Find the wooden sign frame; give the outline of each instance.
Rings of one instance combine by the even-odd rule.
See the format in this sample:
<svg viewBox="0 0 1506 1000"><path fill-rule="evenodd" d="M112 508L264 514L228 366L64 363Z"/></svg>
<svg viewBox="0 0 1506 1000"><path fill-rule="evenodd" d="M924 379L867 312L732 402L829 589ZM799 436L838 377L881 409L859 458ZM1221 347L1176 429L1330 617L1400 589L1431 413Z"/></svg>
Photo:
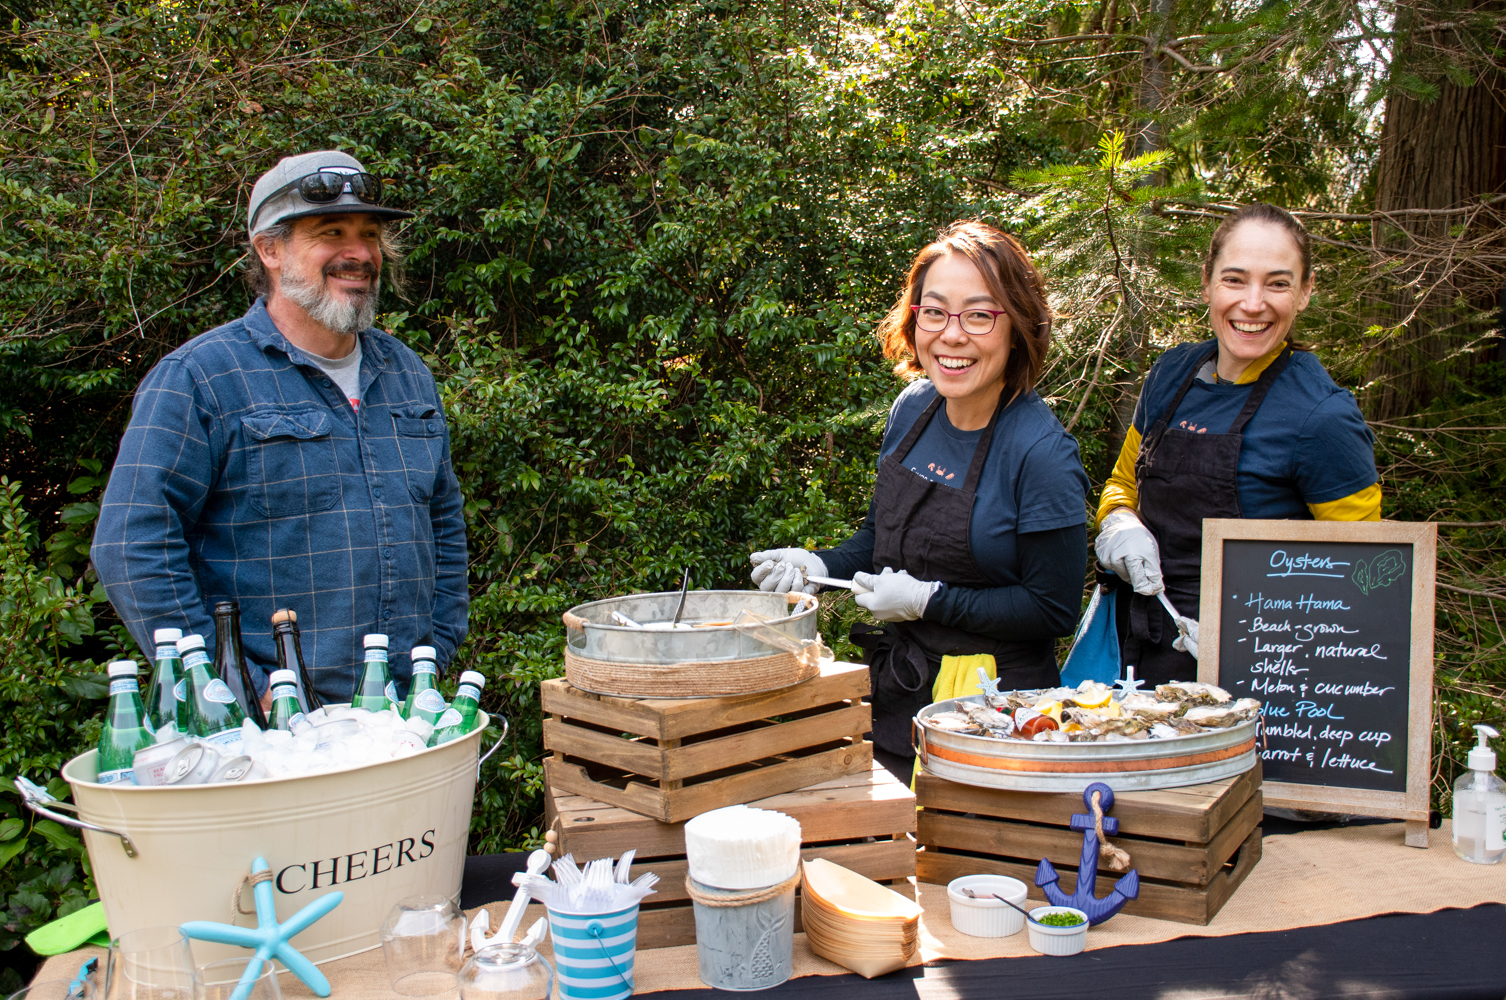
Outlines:
<svg viewBox="0 0 1506 1000"><path fill-rule="evenodd" d="M1411 639L1407 739L1407 785L1404 793L1287 782L1264 782L1263 790L1265 806L1356 814L1406 820L1406 841L1410 846L1427 847L1431 766L1433 663L1434 648L1437 526L1431 523L1384 521L1363 522L1225 519L1204 519L1203 534L1198 680L1218 684L1222 606L1224 541L1231 540L1395 544L1411 545L1414 558L1411 601Z"/></svg>

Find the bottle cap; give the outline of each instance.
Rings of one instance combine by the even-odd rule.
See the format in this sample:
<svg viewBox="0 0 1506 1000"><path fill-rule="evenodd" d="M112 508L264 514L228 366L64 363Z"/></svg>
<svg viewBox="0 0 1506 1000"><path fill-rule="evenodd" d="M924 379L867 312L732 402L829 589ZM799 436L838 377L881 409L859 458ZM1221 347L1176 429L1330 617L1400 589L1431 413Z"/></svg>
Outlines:
<svg viewBox="0 0 1506 1000"><path fill-rule="evenodd" d="M270 686L276 686L282 684L291 684L296 685L297 678L295 672L289 669L279 669L274 671L270 674L269 681Z"/></svg>
<svg viewBox="0 0 1506 1000"><path fill-rule="evenodd" d="M410 660L415 661L424 660L433 662L436 661L437 653L434 647L425 645L413 647L410 653Z"/></svg>
<svg viewBox="0 0 1506 1000"><path fill-rule="evenodd" d="M181 638L183 634L181 630L176 628L160 628L155 630L154 635L154 643L160 645L171 642L174 643Z"/></svg>
<svg viewBox="0 0 1506 1000"><path fill-rule="evenodd" d="M177 640L176 645L180 655L192 650L205 648L205 643L203 637L197 634L188 634Z"/></svg>
<svg viewBox="0 0 1506 1000"><path fill-rule="evenodd" d="M110 662L107 666L108 677L137 677L139 670L138 662L134 660L118 660Z"/></svg>
<svg viewBox="0 0 1506 1000"><path fill-rule="evenodd" d="M479 672L467 670L460 675L459 684L470 684L475 686L479 689L484 687L485 683L485 677Z"/></svg>
<svg viewBox="0 0 1506 1000"><path fill-rule="evenodd" d="M1494 772L1497 762L1497 756L1487 742L1487 737L1499 737L1499 732L1489 725L1478 724L1474 726L1479 740L1478 745L1470 750L1467 757L1467 765L1472 770L1479 771Z"/></svg>
<svg viewBox="0 0 1506 1000"><path fill-rule="evenodd" d="M375 647L388 648L389 643L387 634L374 633L363 636L363 647L368 648Z"/></svg>

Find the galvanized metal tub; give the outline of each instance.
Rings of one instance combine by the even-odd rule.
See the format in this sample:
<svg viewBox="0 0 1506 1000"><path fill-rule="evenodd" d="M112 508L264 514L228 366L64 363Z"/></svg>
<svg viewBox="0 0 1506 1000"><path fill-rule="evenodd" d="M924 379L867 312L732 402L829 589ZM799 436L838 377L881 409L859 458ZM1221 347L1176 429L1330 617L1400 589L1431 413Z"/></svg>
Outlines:
<svg viewBox="0 0 1506 1000"><path fill-rule="evenodd" d="M682 596L676 591L609 598L576 606L562 616L567 629L566 678L577 688L597 694L637 698L687 698L755 694L786 687L814 676L819 670L792 655L730 625L744 609L768 619L766 626L796 645L818 639L817 600L809 595L788 595L754 591L689 591L680 621L699 627L669 631L624 626L612 622L612 611L641 624L672 621Z"/></svg>
<svg viewBox="0 0 1506 1000"><path fill-rule="evenodd" d="M925 725L925 720L938 713L959 710L966 703L982 703L981 694L933 703L918 713L912 726L913 741L922 765L936 776L972 785L1023 791L1082 792L1093 782L1103 782L1116 791L1160 789L1207 783L1243 773L1258 764L1257 736L1259 719L1196 735L1110 743L1054 743L997 739L942 731Z"/></svg>

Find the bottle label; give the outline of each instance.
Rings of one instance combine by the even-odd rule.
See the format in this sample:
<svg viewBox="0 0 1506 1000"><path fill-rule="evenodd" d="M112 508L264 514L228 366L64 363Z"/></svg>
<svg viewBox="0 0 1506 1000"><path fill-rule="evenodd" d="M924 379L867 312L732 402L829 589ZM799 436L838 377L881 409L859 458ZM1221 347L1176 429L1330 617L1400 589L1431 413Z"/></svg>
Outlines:
<svg viewBox="0 0 1506 1000"><path fill-rule="evenodd" d="M449 708L439 718L434 725L436 731L445 728L460 725L463 720L462 714L457 710L453 708Z"/></svg>
<svg viewBox="0 0 1506 1000"><path fill-rule="evenodd" d="M459 687L456 697L457 702L461 698L468 698L479 701L480 690L475 686L470 684L464 684Z"/></svg>
<svg viewBox="0 0 1506 1000"><path fill-rule="evenodd" d="M136 678L117 678L110 681L109 692L111 696L139 691L139 686Z"/></svg>
<svg viewBox="0 0 1506 1000"><path fill-rule="evenodd" d="M183 661L185 668L191 668L209 663L209 658L207 653L202 649L189 650L184 656Z"/></svg>
<svg viewBox="0 0 1506 1000"><path fill-rule="evenodd" d="M175 644L156 647L155 656L155 660L159 662L166 659L178 660L179 658Z"/></svg>
<svg viewBox="0 0 1506 1000"><path fill-rule="evenodd" d="M414 708L433 713L440 713L445 711L447 706L441 694L436 689L428 688L415 695Z"/></svg>
<svg viewBox="0 0 1506 1000"><path fill-rule="evenodd" d="M297 696L296 686L290 684L282 684L273 689L273 699L288 698L292 698L296 700Z"/></svg>
<svg viewBox="0 0 1506 1000"><path fill-rule="evenodd" d="M136 785L133 768L125 768L101 772L98 776L98 784L112 784L119 783Z"/></svg>
<svg viewBox="0 0 1506 1000"><path fill-rule="evenodd" d="M243 732L238 726L218 732L208 736L202 737L203 742L210 744L223 752L229 752L235 755L240 755L243 739Z"/></svg>
<svg viewBox="0 0 1506 1000"><path fill-rule="evenodd" d="M387 650L377 647L366 648L364 659L366 663L375 662L387 663L388 659Z"/></svg>
<svg viewBox="0 0 1506 1000"><path fill-rule="evenodd" d="M203 697L208 701L219 704L231 704L236 700L233 692L225 682L217 678L210 681L203 693Z"/></svg>
<svg viewBox="0 0 1506 1000"><path fill-rule="evenodd" d="M395 682L389 680L384 690L385 696L392 705L400 704L395 686Z"/></svg>
<svg viewBox="0 0 1506 1000"><path fill-rule="evenodd" d="M1485 825L1484 846L1486 851L1492 851L1506 849L1506 799L1498 795L1492 795L1485 805Z"/></svg>
<svg viewBox="0 0 1506 1000"><path fill-rule="evenodd" d="M415 675L420 674L426 674L437 675L437 667L434 662L425 660L418 660L413 662L413 672Z"/></svg>
<svg viewBox="0 0 1506 1000"><path fill-rule="evenodd" d="M173 688L173 692L175 699L179 702L187 702L187 677L179 680Z"/></svg>

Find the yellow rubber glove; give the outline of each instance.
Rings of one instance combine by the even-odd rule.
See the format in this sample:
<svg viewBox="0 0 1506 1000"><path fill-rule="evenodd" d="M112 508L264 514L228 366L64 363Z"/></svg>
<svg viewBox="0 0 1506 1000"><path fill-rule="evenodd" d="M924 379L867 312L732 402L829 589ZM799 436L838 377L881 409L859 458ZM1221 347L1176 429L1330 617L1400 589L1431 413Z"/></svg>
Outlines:
<svg viewBox="0 0 1506 1000"><path fill-rule="evenodd" d="M981 667L991 681L997 678L996 658L989 654L973 654L960 656L944 656L932 692L933 702L979 694L983 691L978 671ZM912 774L911 790L914 791L915 777L922 770L918 756Z"/></svg>

